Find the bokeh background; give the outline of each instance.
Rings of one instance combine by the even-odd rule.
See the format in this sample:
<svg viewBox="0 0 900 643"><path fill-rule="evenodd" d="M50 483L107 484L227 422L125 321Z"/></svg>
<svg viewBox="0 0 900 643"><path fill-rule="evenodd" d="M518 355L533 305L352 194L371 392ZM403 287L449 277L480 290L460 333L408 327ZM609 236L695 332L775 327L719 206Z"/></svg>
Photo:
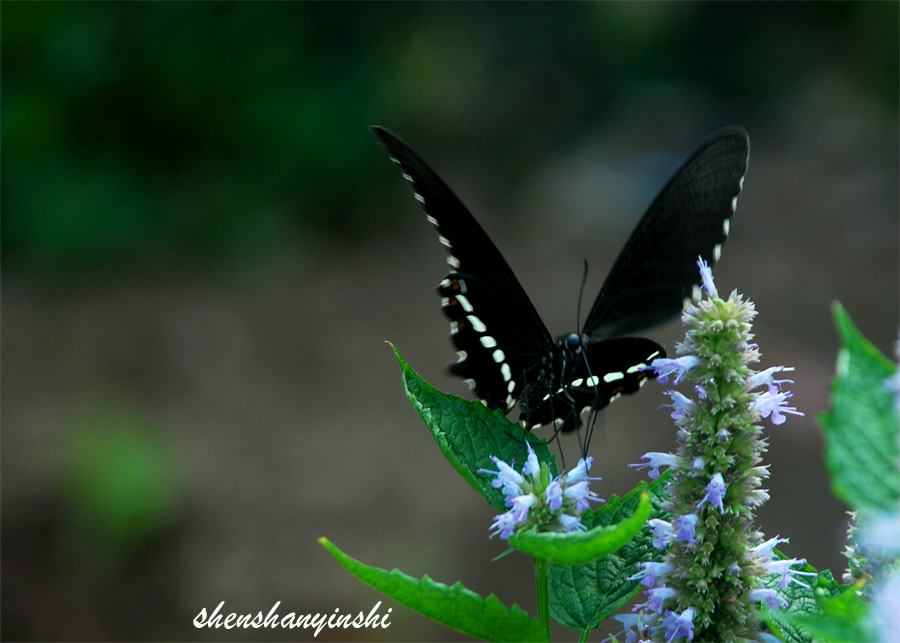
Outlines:
<svg viewBox="0 0 900 643"><path fill-rule="evenodd" d="M366 563L464 585L534 611L533 572L522 555L491 562L505 547L487 536L493 512L444 462L404 395L387 339L435 386L462 395L468 389L443 371L454 356L434 288L445 272L443 251L402 180L366 128L383 124L408 140L456 190L502 249L554 334L574 329L583 258L591 262L586 297L591 298L638 218L669 175L701 139L721 125L742 123L752 135L750 169L717 278L720 290L739 289L756 302L763 365L795 365L794 403L807 415L770 430L771 500L759 514L760 529L792 539L785 552L841 573L846 508L830 495L816 416L825 408L838 345L830 316L831 301L840 300L873 343L892 356L898 330L898 3L276 3L3 3L0 7L2 82L2 630L3 640L313 640L311 631L196 631L191 619L225 601L225 612L323 612L369 611L381 596L348 576L315 541L322 535ZM602 496L624 494L640 479L624 467L648 450L668 450L675 440L659 386L611 406L593 443ZM456 640L465 638L386 600L392 624L388 630L322 631L319 640ZM652 333L670 348L682 333L675 322Z"/></svg>

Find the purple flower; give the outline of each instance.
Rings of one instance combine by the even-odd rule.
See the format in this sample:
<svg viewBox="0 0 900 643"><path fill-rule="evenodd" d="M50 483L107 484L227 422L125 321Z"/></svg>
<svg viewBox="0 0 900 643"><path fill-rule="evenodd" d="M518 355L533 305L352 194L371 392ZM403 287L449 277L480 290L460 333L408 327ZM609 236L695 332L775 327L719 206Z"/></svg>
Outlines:
<svg viewBox="0 0 900 643"><path fill-rule="evenodd" d="M581 522L581 518L577 516L573 516L568 514L560 514L558 518L559 523L563 526L566 532L569 532L577 530L586 530L586 527Z"/></svg>
<svg viewBox="0 0 900 643"><path fill-rule="evenodd" d="M528 450L528 454L525 465L523 468L523 474L533 476L539 475L540 467L540 463L535 453L530 444L526 442L526 445Z"/></svg>
<svg viewBox="0 0 900 643"><path fill-rule="evenodd" d="M757 545L753 548L759 561L765 563L772 559L774 555L774 548L782 543L789 542L789 539L781 538L780 536L776 536L765 541Z"/></svg>
<svg viewBox="0 0 900 643"><path fill-rule="evenodd" d="M793 395L789 392L780 392L774 393L771 389L759 395L752 404L753 410L759 413L761 417L766 418L771 414L771 420L773 424L778 425L782 424L786 421L785 413L801 416L805 415L794 407L787 406L787 400Z"/></svg>
<svg viewBox="0 0 900 643"><path fill-rule="evenodd" d="M715 473L712 477L710 482L706 487L707 493L696 507L699 510L704 503L708 502L715 506L719 507L721 515L725 513L723 499L726 491L726 487L721 473Z"/></svg>
<svg viewBox="0 0 900 643"><path fill-rule="evenodd" d="M549 507L553 511L557 511L562 507L563 501L563 491L560 479L555 479L548 485L545 491L545 499Z"/></svg>
<svg viewBox="0 0 900 643"><path fill-rule="evenodd" d="M676 638L683 637L690 641L694 639L693 625L694 609L688 608L683 611L680 615L670 611L667 612L662 624L666 629L665 635L667 643L669 643Z"/></svg>
<svg viewBox="0 0 900 643"><path fill-rule="evenodd" d="M651 479L658 479L660 475L659 467L671 467L677 465L677 458L674 454L658 452L649 452L641 456L641 460L648 460L649 462L638 464L629 464L628 467L638 470L650 467L650 470L648 474Z"/></svg>
<svg viewBox="0 0 900 643"><path fill-rule="evenodd" d="M658 580L664 578L672 569L672 564L661 562L651 562L640 562L635 564L642 570L626 579L629 580L641 580L642 584L648 588L656 585Z"/></svg>
<svg viewBox="0 0 900 643"><path fill-rule="evenodd" d="M587 475L593 463L593 458L589 456L588 458L581 458L578 463L566 476L566 481L571 484L585 480L602 480L598 477L590 477Z"/></svg>
<svg viewBox="0 0 900 643"><path fill-rule="evenodd" d="M688 371L700 363L699 357L691 355L687 355L679 358L671 358L655 359L651 364L650 368L657 372L657 378L660 383L667 383L667 378L671 375L675 374L674 384L678 384Z"/></svg>
<svg viewBox="0 0 900 643"><path fill-rule="evenodd" d="M487 473L497 476L492 482L492 486L502 490L508 501L511 498L522 494L522 485L525 481L524 477L503 461L492 455L491 460L497 465L498 470L479 469L479 473Z"/></svg>
<svg viewBox="0 0 900 643"><path fill-rule="evenodd" d="M529 510L537 499L533 494L529 493L515 497L508 503L511 507L510 511L513 515L516 523L521 523L525 521Z"/></svg>
<svg viewBox="0 0 900 643"><path fill-rule="evenodd" d="M492 537L499 534L502 539L506 540L511 536L515 528L518 523L515 519L513 511L509 511L497 516L492 526L493 533L490 536Z"/></svg>
<svg viewBox="0 0 900 643"><path fill-rule="evenodd" d="M576 511L582 512L589 508L589 501L603 502L603 499L598 496L589 489L589 484L588 480L582 480L572 485L569 485L564 491L565 496L576 501Z"/></svg>
<svg viewBox="0 0 900 643"><path fill-rule="evenodd" d="M780 385L784 383L793 383L793 380L784 379L782 380L775 380L772 376L776 373L786 371L793 371L794 367L775 366L756 373L748 379L747 390L752 390L762 385L766 385L770 391L776 390L780 390Z"/></svg>
<svg viewBox="0 0 900 643"><path fill-rule="evenodd" d="M761 601L766 602L770 609L776 610L782 607L787 607L789 603L786 599L779 595L774 589L762 588L752 590L749 594L749 598L754 601Z"/></svg>
<svg viewBox="0 0 900 643"><path fill-rule="evenodd" d="M700 269L701 278L703 287L710 297L717 297L718 295L716 287L713 279L712 270L702 258L699 258L697 263Z"/></svg>
<svg viewBox="0 0 900 643"><path fill-rule="evenodd" d="M695 530L699 517L695 514L685 514L676 518L675 540L681 542L687 542L691 544L696 544L694 537Z"/></svg>
<svg viewBox="0 0 900 643"><path fill-rule="evenodd" d="M670 390L665 392L672 400L673 404L663 406L670 406L674 409L671 415L672 419L676 420L686 419L690 416L693 405L693 401L689 398L677 391Z"/></svg>
<svg viewBox="0 0 900 643"><path fill-rule="evenodd" d="M794 577L794 575L817 576L816 572L807 572L790 569L793 564L805 564L807 559L772 559L763 564L763 568L766 573L775 574L781 576L778 584L779 588L784 589L792 582L797 584L809 590L811 586Z"/></svg>
<svg viewBox="0 0 900 643"><path fill-rule="evenodd" d="M647 523L651 528L653 533L654 539L652 543L655 548L660 549L665 549L670 541L674 538L674 529L671 523L660 519L650 519Z"/></svg>
<svg viewBox="0 0 900 643"><path fill-rule="evenodd" d="M675 590L668 587L662 586L646 590L645 594L649 599L644 603L635 605L632 611L638 611L645 608L656 613L661 613L663 609L663 604L667 599L672 598L676 595Z"/></svg>

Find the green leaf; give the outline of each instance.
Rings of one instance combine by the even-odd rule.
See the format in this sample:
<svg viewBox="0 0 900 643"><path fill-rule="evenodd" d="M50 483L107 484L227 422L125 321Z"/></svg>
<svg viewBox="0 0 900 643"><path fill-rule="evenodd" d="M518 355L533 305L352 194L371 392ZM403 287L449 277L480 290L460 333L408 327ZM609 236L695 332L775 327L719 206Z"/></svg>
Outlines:
<svg viewBox="0 0 900 643"><path fill-rule="evenodd" d="M497 509L504 512L508 510L502 492L491 485L493 478L489 475L478 473L479 469L496 469L490 457L495 456L508 463L524 464L527 457L526 441L530 443L540 461L548 464L552 475L558 475L556 463L545 442L523 429L519 423L510 422L500 410L490 411L483 403L440 392L422 379L403 359L399 352L393 348L401 368L405 390L413 406L428 428L445 457L456 470Z"/></svg>
<svg viewBox="0 0 900 643"><path fill-rule="evenodd" d="M841 588L829 570L820 572L807 563L804 567L793 566L800 571L813 572L819 574L810 590L793 582L783 589L777 588L781 577L777 573L764 578L763 587L776 590L780 596L788 601L788 606L777 610L772 610L765 606L761 607L761 615L768 628L786 643L809 643L818 638L814 637L807 619L821 617L823 613L820 601L840 594ZM787 558L777 549L774 556L779 559Z"/></svg>
<svg viewBox="0 0 900 643"><path fill-rule="evenodd" d="M895 511L900 498L900 472L897 467L900 452L898 448L898 416L893 393L889 387L889 378L896 375L897 367L860 334L843 308L837 302L834 306L835 321L843 343L838 357L836 376L832 384L831 409L820 417L827 444L826 459L831 475L833 492L856 510Z"/></svg>
<svg viewBox="0 0 900 643"><path fill-rule="evenodd" d="M527 531L513 534L508 542L523 553L561 565L573 565L587 563L612 553L626 544L641 530L651 514L651 505L648 494L643 494L633 515L611 526L600 526L583 532L579 531L567 533Z"/></svg>
<svg viewBox="0 0 900 643"><path fill-rule="evenodd" d="M493 594L485 598L467 589L459 582L449 586L433 581L427 575L420 579L414 578L396 569L390 571L366 565L346 555L324 537L318 541L333 555L338 562L359 579L397 601L422 614L455 630L483 640L494 641L549 641L549 633L539 622L515 604L508 608Z"/></svg>
<svg viewBox="0 0 900 643"><path fill-rule="evenodd" d="M662 561L663 552L651 546L653 538L649 528L644 528L639 534L614 552L586 564L565 566L552 564L549 574L551 616L559 623L585 632L596 627L635 595L640 590L640 580L625 580L637 572L636 562ZM594 512L586 512L583 522L591 528L613 525L635 514L645 494L649 494L653 518L670 519L669 515L662 511L661 504L667 497L666 488L672 472L666 472L651 484L641 483L623 498L613 497L603 506Z"/></svg>

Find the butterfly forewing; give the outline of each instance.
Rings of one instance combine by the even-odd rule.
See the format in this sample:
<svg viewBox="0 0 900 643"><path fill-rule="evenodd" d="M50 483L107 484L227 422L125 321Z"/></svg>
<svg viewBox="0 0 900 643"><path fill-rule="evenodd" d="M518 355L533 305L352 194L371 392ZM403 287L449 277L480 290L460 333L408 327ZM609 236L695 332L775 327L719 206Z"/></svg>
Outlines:
<svg viewBox="0 0 900 643"><path fill-rule="evenodd" d="M584 335L606 338L628 334L667 320L682 311L684 299L691 296L694 286L699 284L698 257L702 257L711 267L718 260L743 182L749 155L749 138L744 128L733 126L715 132L703 142L660 192L636 227L610 272L586 320L583 330Z"/></svg>
<svg viewBox="0 0 900 643"><path fill-rule="evenodd" d="M509 266L488 236L458 198L430 167L399 137L381 127L372 127L373 131L394 162L398 164L447 251L450 271L439 287L444 312L451 321L451 336L460 354L460 360L450 368L453 373L469 380L478 396L492 408L511 409L522 390L522 372L553 344L552 338Z"/></svg>

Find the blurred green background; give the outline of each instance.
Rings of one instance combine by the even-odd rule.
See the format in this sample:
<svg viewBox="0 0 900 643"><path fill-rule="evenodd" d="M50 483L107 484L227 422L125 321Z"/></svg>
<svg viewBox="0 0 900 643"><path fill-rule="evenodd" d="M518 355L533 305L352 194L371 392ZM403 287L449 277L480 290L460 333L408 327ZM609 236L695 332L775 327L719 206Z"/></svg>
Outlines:
<svg viewBox="0 0 900 643"><path fill-rule="evenodd" d="M197 631L191 622L201 608L254 613L282 601L281 612L368 611L381 597L348 577L314 541L323 535L365 562L468 586L534 610L532 570L521 556L490 562L504 547L487 537L492 512L442 460L406 401L386 339L394 342L414 367L441 389L465 392L442 368L453 356L433 289L445 271L443 252L397 172L366 128L376 123L396 131L430 161L480 219L515 269L554 334L574 328L583 257L590 261L590 298L640 214L681 160L712 130L734 122L746 126L752 138L750 169L717 279L721 291L738 288L757 303L763 365L795 364L795 403L807 416L770 431L771 500L759 517L763 532L792 538L786 553L841 573L845 508L828 491L815 415L825 408L837 347L828 306L840 299L868 337L893 357L900 305L898 242L898 4L873 2L785 3L4 3L0 7L2 249L2 623L3 640L313 640L310 631ZM611 406L592 448L601 475L600 496L626 493L639 479L624 464L675 442L659 389ZM442 640L463 638L387 601L394 609L388 631L322 631L319 640ZM652 335L672 348L681 331L671 323Z"/></svg>

